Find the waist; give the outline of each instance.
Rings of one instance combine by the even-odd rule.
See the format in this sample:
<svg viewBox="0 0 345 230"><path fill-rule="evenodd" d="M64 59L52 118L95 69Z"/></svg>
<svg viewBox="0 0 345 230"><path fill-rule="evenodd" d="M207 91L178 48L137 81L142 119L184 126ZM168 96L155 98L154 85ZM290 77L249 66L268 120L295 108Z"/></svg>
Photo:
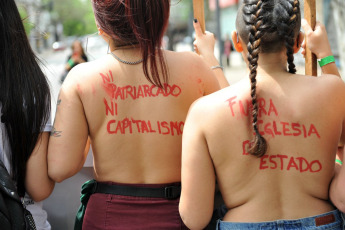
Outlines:
<svg viewBox="0 0 345 230"><path fill-rule="evenodd" d="M148 197L159 198L172 199L176 199L180 197L181 189L181 184L180 182L161 184L130 184L110 182L96 182L93 189L93 193L98 193L118 195L137 197Z"/></svg>

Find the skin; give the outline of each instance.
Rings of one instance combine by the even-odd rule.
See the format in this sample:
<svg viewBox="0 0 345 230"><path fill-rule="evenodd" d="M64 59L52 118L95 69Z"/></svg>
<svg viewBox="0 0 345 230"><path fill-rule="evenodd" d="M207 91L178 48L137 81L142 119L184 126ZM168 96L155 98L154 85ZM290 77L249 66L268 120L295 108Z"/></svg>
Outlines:
<svg viewBox="0 0 345 230"><path fill-rule="evenodd" d="M220 64L214 55L215 38L213 33L208 32L202 33L202 30L199 22L197 21L198 22L193 21L193 27L194 25L196 39L193 44L195 50L204 61L210 68L213 66L217 66ZM229 85L228 81L227 81L225 76L223 70L219 68L215 68L217 69L213 69L213 71L222 89L223 88L230 86Z"/></svg>
<svg viewBox="0 0 345 230"><path fill-rule="evenodd" d="M305 55L305 50L307 42L308 44L309 49L311 49L318 59L320 59L333 55L331 49L328 39L325 26L319 22L316 23L315 30L312 30L312 29L305 19L303 19L302 22L302 26L305 32L305 34L306 38L302 44L302 54ZM324 73L336 75L340 77L340 74L337 67L335 63L334 62L329 64L322 67L322 72Z"/></svg>
<svg viewBox="0 0 345 230"><path fill-rule="evenodd" d="M287 155L288 159L302 157L309 161L318 160L322 165L322 170L316 173L308 172L301 172L295 168L287 170L287 161L282 171L279 163L277 169L266 168L260 171L261 159L250 155L243 155L243 141L252 139L251 117L242 115L238 101L250 100L250 79L245 79L238 83L198 100L192 106L188 114L184 130L182 152L182 191L179 208L181 217L186 225L191 229L202 229L207 225L212 216L214 191L216 178L226 206L229 210L222 221L245 222L255 222L270 221L280 219L296 219L320 214L336 209L329 200L330 196L337 207L344 204L344 182L345 170L341 169L334 179L335 171L335 160L338 142L345 140L345 85L338 76L325 74L317 78L310 76L289 74L286 70L287 60L285 50L279 53L261 54L258 62L257 91L259 98L264 98L267 102L272 99L278 115L264 116L260 118L264 123L276 121L298 122L302 124L314 124L320 137L316 135L305 138L301 136L277 136L273 138L264 134L269 146L266 156L281 154ZM241 52L246 59L246 45L233 32L233 40L236 50ZM313 33L307 33L307 44L313 49L311 45L316 45L316 37L320 36ZM231 97L236 97L237 104L233 106L234 117L227 101ZM270 168L269 158L264 158ZM322 31L321 36L323 39L326 33ZM259 125L259 130L263 131L263 127ZM328 192L331 183L331 193ZM297 44L294 51L298 51Z"/></svg>
<svg viewBox="0 0 345 230"><path fill-rule="evenodd" d="M151 85L146 79L142 70L142 64L134 65L126 65L117 61L110 54L98 60L78 65L72 69L62 86L59 97L61 101L58 106L54 124L55 133L49 141L48 156L49 176L55 181L60 182L76 174L81 168L86 158L85 149L86 143L89 135L93 151L95 176L96 181L110 181L122 183L142 183L149 184L177 182L181 180L181 153L182 135L162 135L155 133L109 134L107 130L108 121L113 119L118 120L129 118L150 121L153 125L160 121L175 121L184 122L189 108L193 101L220 89L219 83L213 73L199 55L190 52L179 53L163 51L169 71L169 84L181 87L181 94L177 97L149 97L137 99L114 100L117 104L118 112L116 116L106 116L104 99L110 102L111 98L104 89L104 84L100 73L105 74L112 72L115 85L120 86L128 86ZM136 46L116 49L114 42L110 40L110 48L120 58L129 61L136 61L141 59L141 51ZM109 36L100 29L100 34L105 41L109 41Z"/></svg>
<svg viewBox="0 0 345 230"><path fill-rule="evenodd" d="M47 156L49 137L49 132L43 132L39 138L37 142L36 146L29 159L27 163L27 166L25 182L26 190L32 199L38 202L43 200L49 196L52 192L56 183L51 179L48 176Z"/></svg>

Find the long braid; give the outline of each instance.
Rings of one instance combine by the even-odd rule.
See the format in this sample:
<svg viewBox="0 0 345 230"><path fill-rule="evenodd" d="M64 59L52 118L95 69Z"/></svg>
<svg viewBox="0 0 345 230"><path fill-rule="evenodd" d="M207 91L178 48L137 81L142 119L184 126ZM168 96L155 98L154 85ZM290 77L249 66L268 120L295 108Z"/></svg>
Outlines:
<svg viewBox="0 0 345 230"><path fill-rule="evenodd" d="M255 135L251 149L248 151L253 155L259 157L263 156L267 150L267 142L259 132L257 123L258 119L258 108L256 86L257 82L256 79L257 73L258 61L260 50L261 39L263 35L262 29L263 25L263 17L262 19L263 9L262 10L263 0L248 0L244 1L243 14L243 18L246 24L246 25L250 27L249 41L247 46L248 52L248 57L250 72L251 89L252 105L253 106L252 111L253 121L252 123Z"/></svg>
<svg viewBox="0 0 345 230"><path fill-rule="evenodd" d="M297 21L299 18L299 1L297 0L283 0L285 1L281 1L280 7L284 9L285 11L283 15L284 16L284 20L282 20L280 28L278 32L280 36L284 38L285 42L287 58L288 58L288 68L290 73L296 73L296 67L294 63L294 50L295 36L295 32L294 28L296 27ZM282 12L281 9L280 12Z"/></svg>

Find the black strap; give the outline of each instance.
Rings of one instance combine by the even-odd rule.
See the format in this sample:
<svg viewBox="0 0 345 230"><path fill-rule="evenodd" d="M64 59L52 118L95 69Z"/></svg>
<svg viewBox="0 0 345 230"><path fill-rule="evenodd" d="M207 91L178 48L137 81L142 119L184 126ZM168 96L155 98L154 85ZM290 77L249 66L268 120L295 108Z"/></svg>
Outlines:
<svg viewBox="0 0 345 230"><path fill-rule="evenodd" d="M102 183L97 183L95 187L94 188L94 193L102 193L107 194L122 195L126 196L143 197L162 198L171 199L175 199L179 197L180 197L181 189L181 185L162 187L158 188L146 187L137 187L131 186L117 185L113 185Z"/></svg>

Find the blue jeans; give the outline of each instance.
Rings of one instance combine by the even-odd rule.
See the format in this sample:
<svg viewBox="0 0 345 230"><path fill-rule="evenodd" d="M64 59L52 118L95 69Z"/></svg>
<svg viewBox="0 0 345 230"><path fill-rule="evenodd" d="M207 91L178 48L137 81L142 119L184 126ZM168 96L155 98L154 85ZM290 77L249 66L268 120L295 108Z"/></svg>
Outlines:
<svg viewBox="0 0 345 230"><path fill-rule="evenodd" d="M304 218L295 220L279 220L267 222L244 223L238 222L224 222L218 219L217 229L222 230L234 230L238 229L257 230L261 229L264 230L291 230L291 229L310 230L314 229L321 230L325 230L329 229L336 230L341 230L345 229L344 226L344 219L343 214L338 211L339 210L335 210L330 212L311 217Z"/></svg>

